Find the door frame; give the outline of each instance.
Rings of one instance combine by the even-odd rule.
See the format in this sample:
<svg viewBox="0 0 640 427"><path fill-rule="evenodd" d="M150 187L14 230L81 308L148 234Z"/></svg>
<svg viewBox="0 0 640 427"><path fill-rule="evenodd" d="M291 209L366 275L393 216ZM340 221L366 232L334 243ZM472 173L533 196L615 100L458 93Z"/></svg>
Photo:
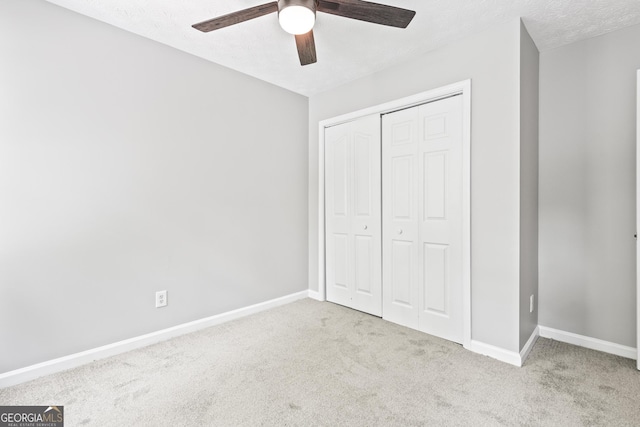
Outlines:
<svg viewBox="0 0 640 427"><path fill-rule="evenodd" d="M469 350L471 343L471 149L471 80L469 79L438 88L328 119L319 122L318 208L318 300L326 301L325 219L325 129L339 124L355 120L361 117L376 114L383 114L423 104L456 95L462 96L463 104L462 176L463 220L463 270L462 274L463 296L463 346Z"/></svg>
<svg viewBox="0 0 640 427"><path fill-rule="evenodd" d="M636 125L637 129L636 142L636 221L636 283L637 305L636 321L637 333L636 350L637 348L637 369L640 370L640 248L638 248L637 239L637 234L640 229L640 68L637 72L637 85L636 114Z"/></svg>

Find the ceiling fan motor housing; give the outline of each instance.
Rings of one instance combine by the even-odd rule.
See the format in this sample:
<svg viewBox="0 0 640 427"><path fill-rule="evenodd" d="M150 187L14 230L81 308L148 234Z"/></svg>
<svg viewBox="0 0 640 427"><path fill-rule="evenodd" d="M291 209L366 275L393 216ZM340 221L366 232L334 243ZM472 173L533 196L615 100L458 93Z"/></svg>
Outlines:
<svg viewBox="0 0 640 427"><path fill-rule="evenodd" d="M315 15L316 11L316 0L277 0L279 13L286 8L290 6L301 6L311 10Z"/></svg>

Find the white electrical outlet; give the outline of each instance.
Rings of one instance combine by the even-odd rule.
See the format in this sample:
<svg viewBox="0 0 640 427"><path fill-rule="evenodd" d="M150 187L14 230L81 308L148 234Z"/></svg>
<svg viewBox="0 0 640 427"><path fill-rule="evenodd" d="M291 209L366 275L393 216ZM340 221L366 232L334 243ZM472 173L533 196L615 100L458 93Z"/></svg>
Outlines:
<svg viewBox="0 0 640 427"><path fill-rule="evenodd" d="M168 301L167 300L167 292L168 291L165 290L161 291L157 291L155 297L155 307L158 308L167 306Z"/></svg>
<svg viewBox="0 0 640 427"><path fill-rule="evenodd" d="M533 293L530 297L530 313L533 313L534 307L534 297Z"/></svg>

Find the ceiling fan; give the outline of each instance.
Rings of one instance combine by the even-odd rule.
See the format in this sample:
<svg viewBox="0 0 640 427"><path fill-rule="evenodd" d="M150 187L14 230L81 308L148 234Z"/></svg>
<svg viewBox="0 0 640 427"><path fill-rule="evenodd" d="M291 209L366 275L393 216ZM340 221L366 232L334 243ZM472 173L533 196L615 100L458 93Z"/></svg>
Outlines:
<svg viewBox="0 0 640 427"><path fill-rule="evenodd" d="M317 11L344 17L393 27L406 28L415 15L415 11L359 0L278 0L272 2L235 12L195 24L192 27L203 32L208 32L263 16L278 11L278 17L281 27L287 32L295 36L299 59L302 66L317 62L313 30Z"/></svg>

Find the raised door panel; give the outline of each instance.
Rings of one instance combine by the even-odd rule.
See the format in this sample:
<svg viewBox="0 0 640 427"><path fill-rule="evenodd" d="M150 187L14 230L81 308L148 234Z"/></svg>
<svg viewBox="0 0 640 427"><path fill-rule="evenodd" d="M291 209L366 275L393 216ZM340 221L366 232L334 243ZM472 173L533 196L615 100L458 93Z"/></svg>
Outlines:
<svg viewBox="0 0 640 427"><path fill-rule="evenodd" d="M333 274L331 282L332 286L337 288L341 288L344 290L348 290L349 286L349 264L348 235L335 233L331 236L333 245L333 253L332 260L334 267L332 270L334 274Z"/></svg>
<svg viewBox="0 0 640 427"><path fill-rule="evenodd" d="M401 112L391 113L394 117L386 122L389 128L389 132L387 136L387 140L390 145L394 147L406 144L410 145L415 144L417 135L416 134L417 128L416 130L415 118L413 112L407 114Z"/></svg>
<svg viewBox="0 0 640 427"><path fill-rule="evenodd" d="M372 201L375 197L372 190L375 186L373 179L374 169L373 158L375 156L373 136L364 134L357 132L354 136L354 159L355 201L355 215L359 217L370 217L372 214Z"/></svg>
<svg viewBox="0 0 640 427"><path fill-rule="evenodd" d="M346 135L344 135L330 142L332 154L331 159L332 163L331 172L331 176L333 184L331 188L331 196L333 209L331 211L331 215L342 217L347 217L348 182L348 140Z"/></svg>
<svg viewBox="0 0 640 427"><path fill-rule="evenodd" d="M412 279L414 266L412 260L413 242L397 240L392 240L391 245L390 264L392 281L389 283L390 287L391 303L395 305L400 305L409 308L413 307L412 287L413 283Z"/></svg>
<svg viewBox="0 0 640 427"><path fill-rule="evenodd" d="M414 156L406 155L391 158L391 166L390 170L392 185L390 197L391 201L391 213L393 221L411 221L414 213L413 204L413 200L414 195L412 191L413 185L413 174L414 176L413 165L415 160Z"/></svg>
<svg viewBox="0 0 640 427"><path fill-rule="evenodd" d="M374 292L374 277L375 273L373 239L369 236L355 236L355 292L369 296L371 296Z"/></svg>
<svg viewBox="0 0 640 427"><path fill-rule="evenodd" d="M449 280L450 272L449 270L448 245L432 244L424 244L423 252L424 282L424 299L423 304L424 310L433 314L448 317L450 312L449 303L449 293L450 295Z"/></svg>
<svg viewBox="0 0 640 427"><path fill-rule="evenodd" d="M424 158L424 168L423 172L424 182L424 200L423 217L425 221L429 221L446 220L446 193L447 187L446 183L447 171L447 151L442 152L437 152L425 153Z"/></svg>
<svg viewBox="0 0 640 427"><path fill-rule="evenodd" d="M432 141L447 136L448 132L448 119L447 114L437 114L430 114L427 116L422 116L423 132L423 140L427 140Z"/></svg>

